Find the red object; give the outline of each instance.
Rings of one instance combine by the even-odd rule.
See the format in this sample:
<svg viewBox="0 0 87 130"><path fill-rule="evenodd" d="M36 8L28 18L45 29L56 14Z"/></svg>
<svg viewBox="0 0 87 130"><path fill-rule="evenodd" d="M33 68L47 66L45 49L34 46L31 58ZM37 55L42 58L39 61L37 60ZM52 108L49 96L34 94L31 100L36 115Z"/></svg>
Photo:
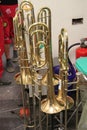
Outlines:
<svg viewBox="0 0 87 130"><path fill-rule="evenodd" d="M19 112L20 117L24 117L24 116L28 117L30 114L30 110L27 108L21 108Z"/></svg>
<svg viewBox="0 0 87 130"><path fill-rule="evenodd" d="M3 66L2 57L4 50L4 38L3 25L2 17L0 15L0 79L2 77L3 71Z"/></svg>
<svg viewBox="0 0 87 130"><path fill-rule="evenodd" d="M13 24L13 18L15 15L18 5L19 4L15 4L11 5L0 5L0 10L2 14L4 29L4 36L5 44L9 44L12 43L12 38L14 37Z"/></svg>
<svg viewBox="0 0 87 130"><path fill-rule="evenodd" d="M4 38L3 25L3 21L1 15L0 18L0 55L1 57L4 51Z"/></svg>
<svg viewBox="0 0 87 130"><path fill-rule="evenodd" d="M79 47L76 49L76 59L82 57L86 57L87 55L87 48L83 48Z"/></svg>

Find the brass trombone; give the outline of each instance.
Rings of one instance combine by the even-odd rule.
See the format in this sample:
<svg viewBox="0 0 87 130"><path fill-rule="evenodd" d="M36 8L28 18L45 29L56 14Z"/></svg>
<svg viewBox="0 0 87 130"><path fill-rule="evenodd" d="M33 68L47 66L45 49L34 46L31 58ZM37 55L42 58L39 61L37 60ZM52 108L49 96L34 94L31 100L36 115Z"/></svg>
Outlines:
<svg viewBox="0 0 87 130"><path fill-rule="evenodd" d="M47 61L46 59L47 55L47 47L46 43L47 45L46 38L48 32L47 28L48 29L46 25L43 23L38 22L33 24L29 27L29 34L30 40L31 52L32 56L31 57L32 64L35 69L39 69L44 66L46 65ZM44 51L43 49L44 57L41 56L41 55L41 46L44 46Z"/></svg>
<svg viewBox="0 0 87 130"><path fill-rule="evenodd" d="M64 108L64 106L60 105L55 97L53 83L53 78L52 80L53 74L52 61L51 48L49 40L50 39L49 34L49 30L46 24L42 23L38 22L40 23L35 23L30 26L29 29L29 35L31 36L29 36L31 40L31 44L34 45L35 45L35 49L34 51L32 46L32 54L35 54L33 55L32 56L32 63L34 66L34 68L42 68L46 63L47 65L47 88L48 86L47 91L48 91L47 98L41 101L41 110L46 113L50 114L57 113L63 110ZM40 60L35 60L38 59L39 59L40 55L39 51L40 49L40 45L42 45L42 43L45 49L44 54L45 52L45 58L46 56L45 61L46 59L45 63L40 62ZM32 40L35 38L35 41ZM35 43L35 44L33 43L34 41ZM38 57L35 57L36 56Z"/></svg>
<svg viewBox="0 0 87 130"><path fill-rule="evenodd" d="M38 14L37 19L38 22L42 22L46 24L48 27L49 29L50 41L51 44L51 11L48 7L45 7L41 8Z"/></svg>
<svg viewBox="0 0 87 130"><path fill-rule="evenodd" d="M49 30L49 38L50 36L49 40L50 45L52 42L51 38L52 40L51 36L52 38L51 33L51 11L48 7L44 7L42 8L41 8L38 14L37 19L38 22L41 22L46 24ZM42 84L45 86L47 86L47 72L43 77ZM53 82L53 86L57 85L58 83L58 78L55 78L54 74L52 78ZM51 46L51 50L50 50L52 54L52 44ZM53 62L52 65L53 67ZM43 49L43 46L42 47Z"/></svg>
<svg viewBox="0 0 87 130"><path fill-rule="evenodd" d="M30 2L26 1L24 1L20 4L19 9L16 14L14 18L14 22L15 34L17 35L15 35L17 50L18 48L19 61L20 69L20 73L18 73L15 75L15 79L18 85L19 84L28 85L32 84L32 76L31 71L30 67L31 69L30 63L31 65L30 60L30 46L29 41L28 28L30 25L31 24L35 21L34 17L34 13L33 6Z"/></svg>
<svg viewBox="0 0 87 130"><path fill-rule="evenodd" d="M14 33L15 47L17 49L21 48L21 44L20 43L21 39L20 34L20 30L19 29L21 24L20 23L19 16L20 18L21 10L17 10L15 15L13 19L13 21Z"/></svg>
<svg viewBox="0 0 87 130"><path fill-rule="evenodd" d="M30 108L29 95L29 87L33 86L31 87L32 91L33 97L33 113L35 117L35 98L34 93L36 92L32 90L35 90L35 85L33 81L34 78L37 78L37 73L33 73L36 72L32 70L33 67L31 59L32 55L31 46L30 41L29 34L28 30L29 26L35 22L34 12L33 5L28 1L24 1L20 4L19 9L16 14L14 20L15 34L16 34L15 36L16 44L18 44L17 46L19 59L20 73L18 73L15 75L15 79L17 83L17 84L21 84L22 86L22 90L23 106L24 110L26 107ZM28 116L27 119L25 114L24 116L24 121L25 127L32 127L36 130L36 120L34 116L33 120L32 125L29 121L30 118ZM31 116L31 113L30 114Z"/></svg>
<svg viewBox="0 0 87 130"><path fill-rule="evenodd" d="M47 76L47 80L48 94L48 98L45 99L41 101L41 110L46 113L50 113L51 114L60 112L63 108L63 106L60 106L60 105L55 97L54 92L53 81L52 76L53 78L52 62L51 51L49 39L50 39L49 34L49 30L46 24L39 22L32 24L29 28L29 36L31 41L30 43L32 44L32 54L35 54L33 55L32 56L32 63L35 69L36 68L42 69L42 67L46 64L47 66L47 72L46 70ZM44 51L45 56L45 60L44 62L46 63L41 62L40 61L40 52L39 54L40 50L39 52L40 48L40 45L43 45L45 50ZM35 41L33 40L35 37ZM35 46L34 48L33 46L34 44ZM38 59L39 59L39 60L35 60ZM43 81L43 78L42 79Z"/></svg>
<svg viewBox="0 0 87 130"><path fill-rule="evenodd" d="M40 71L44 68L45 65L47 65L47 57L46 59L47 55L48 41L49 36L48 33L48 29L46 25L46 24L39 22L35 22L37 23L33 23L29 28L29 35L30 41L31 51L31 55L32 53L30 60L31 58L31 63L33 67L32 70L34 73L32 73L32 76L33 84L38 86L38 90L39 94L37 97L39 97L39 126L40 130L42 130L42 124L41 126L42 121L40 120L42 120L41 111L41 95L42 83L41 83L43 75ZM36 126L36 114L35 114L36 112L35 107L37 106L32 107L34 108L33 115L34 113L34 123ZM40 49L41 51L41 46L44 46L43 53L44 53L44 57L42 57L41 53ZM36 72L38 71L38 75L39 74L37 78L38 79L34 78L34 74ZM33 89L33 93L34 91L33 100L34 98L33 102L35 105L35 97L34 86Z"/></svg>
<svg viewBox="0 0 87 130"><path fill-rule="evenodd" d="M68 82L68 68L69 70L68 63L68 37L67 32L63 27L61 30L61 34L59 36L59 63L60 67L59 74L59 88L58 92L57 99L60 103L64 103L62 104L66 106L66 109L68 109L72 108L73 104L74 106L74 101L71 97L67 95L67 91L68 87L67 88Z"/></svg>
<svg viewBox="0 0 87 130"><path fill-rule="evenodd" d="M29 27L32 23L36 22L35 21L34 8L31 2L27 0L23 0L25 1L22 1L19 7L19 9L23 11L25 15L27 12L27 18L26 16L28 24Z"/></svg>

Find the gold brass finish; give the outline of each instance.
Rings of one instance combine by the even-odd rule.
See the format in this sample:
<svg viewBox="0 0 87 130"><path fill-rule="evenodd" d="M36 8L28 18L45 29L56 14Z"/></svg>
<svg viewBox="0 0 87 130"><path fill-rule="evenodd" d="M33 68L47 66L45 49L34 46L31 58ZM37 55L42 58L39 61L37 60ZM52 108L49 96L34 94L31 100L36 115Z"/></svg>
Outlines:
<svg viewBox="0 0 87 130"><path fill-rule="evenodd" d="M38 14L37 19L38 22L42 22L46 24L48 26L50 38L50 44L51 42L51 11L48 7L45 7L41 8L41 9Z"/></svg>
<svg viewBox="0 0 87 130"><path fill-rule="evenodd" d="M41 8L38 14L37 19L38 22L41 22L46 24L49 30L49 37L50 37L49 41L51 45L51 11L48 7L44 7L42 8ZM42 84L45 86L47 86L47 73L43 76L42 80ZM58 85L58 78L55 78L54 74L52 78L53 82L53 86ZM52 44L51 46L51 52L52 50ZM52 64L52 66L53 66L53 65Z"/></svg>
<svg viewBox="0 0 87 130"><path fill-rule="evenodd" d="M17 84L29 85L27 84L32 85L32 78L33 78L33 80L38 82L37 79L39 75L38 73L34 73L34 78L32 77L30 76L32 75L26 76L28 75L24 76L26 75L22 73L24 75L23 80L22 80L20 76L21 76L21 75L20 71L19 73L15 74L15 79Z"/></svg>
<svg viewBox="0 0 87 130"><path fill-rule="evenodd" d="M15 44L15 48L18 49L19 47L19 46L20 41L19 43L20 39L19 35L20 37L19 33L19 29L18 29L20 25L19 22L20 24L19 20L19 16L21 12L22 11L18 10L17 11L13 19L13 23L14 31L14 36Z"/></svg>
<svg viewBox="0 0 87 130"><path fill-rule="evenodd" d="M49 40L50 39L49 34L49 30L46 24L39 22L32 24L29 28L29 35L31 42L30 40L31 45L35 45L35 47L34 47L32 46L31 50L33 51L31 52L32 54L31 60L34 67L35 68L40 68L47 64L47 85L48 89L47 92L48 90L47 98L41 101L41 110L46 113L51 114L57 113L63 110L64 108L65 107L60 105L55 97L54 91L53 80L52 81L53 74L52 59L51 52L51 48ZM43 45L45 49L44 53L45 57L44 61L42 64L40 57L40 47L39 49L40 44L44 44ZM35 41L33 40L34 38L35 40ZM35 51L34 49L35 48Z"/></svg>
<svg viewBox="0 0 87 130"><path fill-rule="evenodd" d="M22 9L26 11L31 11L33 8L32 2L31 4L30 2L26 0L25 2L25 0L21 2L19 8L20 9Z"/></svg>
<svg viewBox="0 0 87 130"><path fill-rule="evenodd" d="M59 89L57 99L62 105L62 102L64 106L65 104L67 109L73 108L72 107L74 104L74 100L69 96L67 96L67 91L68 87L67 89L68 81L68 76L67 78L68 74L68 37L67 33L65 29L61 29L61 34L59 36L59 63L60 67L59 74Z"/></svg>
<svg viewBox="0 0 87 130"><path fill-rule="evenodd" d="M38 14L37 19L38 22L42 22L46 24L48 27L50 32L49 32L51 35L51 11L48 7L45 7L41 8L41 9Z"/></svg>
<svg viewBox="0 0 87 130"><path fill-rule="evenodd" d="M42 82L42 85L47 86L48 85L47 82L48 82L47 79L48 72L43 76L42 80L41 84ZM58 77L53 75L52 79L53 81L53 86L59 85L58 84L59 77L58 79Z"/></svg>
<svg viewBox="0 0 87 130"><path fill-rule="evenodd" d="M21 9L22 11L25 15L27 14L27 15L26 19L27 17L27 21L29 26L28 27L33 23L35 22L34 8L31 2L26 0L27 1L23 0L25 1L22 1L19 7L20 11ZM27 31L28 31L28 30L27 29Z"/></svg>
<svg viewBox="0 0 87 130"><path fill-rule="evenodd" d="M15 77L16 82L19 84L27 85L32 84L32 74L31 69L32 71L31 67L30 56L30 48L29 41L28 28L30 25L31 24L35 21L34 17L34 13L33 6L30 2L26 1L24 1L20 4L19 9L16 13L16 14L14 18L14 27L16 46L18 50L19 63L20 69L20 73L16 74Z"/></svg>
<svg viewBox="0 0 87 130"><path fill-rule="evenodd" d="M29 35L30 39L31 53L32 54L30 58L32 62L32 64L35 69L39 69L44 66L45 66L47 62L46 58L47 60L47 50L48 48L47 41L49 37L48 33L48 29L46 25L44 23L39 22L32 24L29 28ZM43 51L42 53L41 50L42 46L41 48L42 45L43 47ZM43 52L43 56L42 55Z"/></svg>
<svg viewBox="0 0 87 130"><path fill-rule="evenodd" d="M57 85L58 83L58 79L54 77L53 72L53 68L52 57L52 53L51 38L51 12L49 8L45 7L43 8L42 8L38 14L38 18L37 18L39 22L45 23L47 26L49 30L49 36L47 48L47 56L46 54L47 61L47 65L48 69L45 75L43 76L42 81L41 83L45 86L47 86L47 98L41 101L41 110L46 113L51 114L57 113L63 110L64 108L64 106L60 105L55 97L54 90L54 85Z"/></svg>

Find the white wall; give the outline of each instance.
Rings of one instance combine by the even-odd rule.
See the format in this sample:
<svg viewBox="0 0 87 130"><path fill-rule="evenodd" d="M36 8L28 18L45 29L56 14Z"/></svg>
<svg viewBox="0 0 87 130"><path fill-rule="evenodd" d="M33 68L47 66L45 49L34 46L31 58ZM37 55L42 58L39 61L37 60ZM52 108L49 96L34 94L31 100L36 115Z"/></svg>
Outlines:
<svg viewBox="0 0 87 130"><path fill-rule="evenodd" d="M29 1L33 4L35 12L35 16L37 16L37 14L42 7L49 7L51 9L52 17L52 43L53 57L58 57L58 36L60 32L61 28L63 28L63 27L67 29L68 34L69 38L69 47L72 43L73 44L77 42L80 42L80 39L84 37L87 37L87 0L31 0ZM83 18L83 24L73 25L72 24L72 19L75 18L81 18L79 17ZM74 64L75 60L75 50L76 48L75 47L71 49L69 53L71 59ZM21 1L23 0L19 0L19 4Z"/></svg>

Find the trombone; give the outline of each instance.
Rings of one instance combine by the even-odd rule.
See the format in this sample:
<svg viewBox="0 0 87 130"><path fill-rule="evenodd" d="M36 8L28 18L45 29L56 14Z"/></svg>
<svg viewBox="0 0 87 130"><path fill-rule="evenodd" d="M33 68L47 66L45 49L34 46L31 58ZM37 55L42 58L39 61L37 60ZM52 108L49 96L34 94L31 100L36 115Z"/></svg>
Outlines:
<svg viewBox="0 0 87 130"><path fill-rule="evenodd" d="M49 30L49 38L50 36L49 41L50 45L52 43L51 36L52 38L51 33L51 11L48 7L44 7L42 8L41 8L37 16L37 20L38 22L42 22L42 23L46 24ZM43 77L42 84L45 86L47 86L47 72ZM53 82L53 86L57 85L58 83L58 78L55 78L54 74L52 78ZM45 46L41 46L42 51L44 47ZM52 44L51 46L51 54L52 52ZM53 62L52 65L53 67Z"/></svg>
<svg viewBox="0 0 87 130"><path fill-rule="evenodd" d="M48 86L47 90L48 94L47 92L47 98L41 101L41 110L46 113L51 114L57 113L63 110L64 108L64 106L59 104L56 98L55 97L54 91L53 80L53 72L52 61L51 48L50 44L49 40L50 42L49 30L47 26L48 25L46 25L43 23L39 23L41 22L37 23L36 23L32 25L31 26L29 29L30 30L29 33L30 34L32 35L29 37L36 35L37 32L37 36L41 36L43 34L44 36L43 37L39 37L40 41L41 42L35 42L37 43L36 45L36 49L38 49L39 45L43 43L43 44L46 48L45 55L46 59L44 60L46 60L47 68L47 73L46 71L47 77L47 88ZM35 27L38 25L40 27L37 27L37 31ZM44 38L45 43L41 41L43 41L42 39ZM36 56L33 56L34 62L35 61L36 61L34 58ZM39 65L37 64L36 64L37 66L36 67ZM40 60L39 63L41 63ZM41 26L43 25L44 27ZM41 68L43 65L42 63L42 65ZM43 78L42 79L43 81Z"/></svg>
<svg viewBox="0 0 87 130"><path fill-rule="evenodd" d="M63 103L64 106L65 104L66 109L68 109L72 108L74 104L74 100L69 96L68 97L67 93L68 77L67 79L68 75L68 68L69 70L68 63L68 37L67 32L63 27L61 30L61 34L59 36L59 63L60 67L59 74L59 88L58 92L57 99L59 102Z"/></svg>
<svg viewBox="0 0 87 130"><path fill-rule="evenodd" d="M32 60L31 60L34 67L34 69L38 70L37 69L37 68L39 69L41 68L42 70L42 68L46 63L47 67L47 72L46 70L47 78L47 88L48 86L47 91L48 91L47 98L41 101L41 110L46 113L51 114L57 113L64 109L64 108L65 107L60 105L55 97L54 91L53 80L53 74L52 59L50 42L48 41L50 41L49 30L46 24L39 22L32 24L29 28L29 35L31 42L30 41L31 45L32 55ZM41 57L40 56L39 49L40 51L40 45L43 45L45 50L44 51L45 58L44 62L40 62L43 60L40 61ZM38 59L40 60L35 60ZM33 47L34 46L36 47ZM43 81L43 78L42 79Z"/></svg>
<svg viewBox="0 0 87 130"><path fill-rule="evenodd" d="M30 2L26 1L24 1L20 4L19 9L16 13L14 20L15 35L16 45L18 50L19 62L20 69L20 73L18 73L15 75L15 79L17 83L17 84L21 84L22 86L22 91L23 105L24 111L26 107L30 108L29 99L29 85L33 87L34 85L32 79L33 79L32 72L33 74L32 69L31 59L30 59L32 54L31 53L30 41L29 37L28 28L34 21L35 23L34 11L33 6ZM35 126L35 117L34 119L34 123L29 125L29 123L31 123L29 119L30 119L29 116L26 120L26 116L24 113L24 121L25 127L34 127L34 129L36 129ZM34 77L36 78L35 74Z"/></svg>
<svg viewBox="0 0 87 130"><path fill-rule="evenodd" d="M17 11L13 21L14 25L15 35L16 33L15 37L16 41L16 46L18 50L19 60L20 70L21 72L16 74L15 77L15 81L16 79L17 84L30 85L32 84L32 76L30 68L31 68L30 63L30 46L29 41L28 28L30 25L31 24L35 21L34 17L34 13L33 6L30 2L26 1L23 1L20 5L18 11Z"/></svg>
<svg viewBox="0 0 87 130"><path fill-rule="evenodd" d="M51 44L51 11L48 7L45 7L41 8L38 14L37 19L38 22L42 22L46 24L48 27L49 29L50 41Z"/></svg>

